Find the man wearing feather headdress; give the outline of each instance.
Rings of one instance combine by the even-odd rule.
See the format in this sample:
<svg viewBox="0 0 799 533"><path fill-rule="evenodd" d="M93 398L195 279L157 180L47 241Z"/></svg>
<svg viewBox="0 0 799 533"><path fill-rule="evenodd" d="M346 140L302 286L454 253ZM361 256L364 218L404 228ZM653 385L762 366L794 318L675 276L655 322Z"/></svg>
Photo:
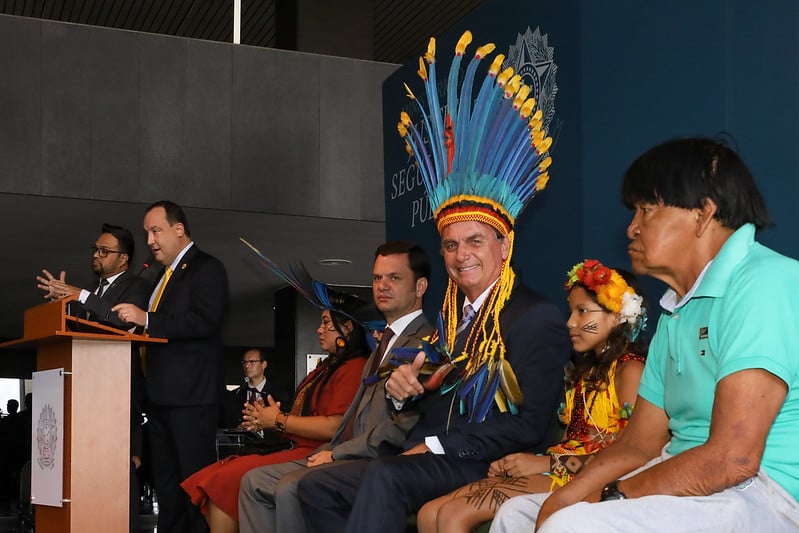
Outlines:
<svg viewBox="0 0 799 533"><path fill-rule="evenodd" d="M405 531L405 518L429 500L485 476L490 462L515 451L539 449L545 442L562 382L562 370L570 355L570 344L558 309L518 281L511 266L515 217L548 179L550 138L546 134L534 98L527 98L531 90L509 69L498 75L502 57L494 61L475 102L470 97L476 64L494 49L491 44L478 48L465 74L464 86L458 99L459 65L472 34L466 32L459 42L450 72L447 112L442 118L436 89L434 40L420 64L419 74L425 82L429 109L419 106L429 146L405 112L398 127L423 176L441 240L441 249L449 279L438 330L431 341L439 351L427 350L393 372L385 388L397 409L419 409L421 419L407 435L404 454L367 463L355 462L305 475L298 488L309 531Z"/></svg>

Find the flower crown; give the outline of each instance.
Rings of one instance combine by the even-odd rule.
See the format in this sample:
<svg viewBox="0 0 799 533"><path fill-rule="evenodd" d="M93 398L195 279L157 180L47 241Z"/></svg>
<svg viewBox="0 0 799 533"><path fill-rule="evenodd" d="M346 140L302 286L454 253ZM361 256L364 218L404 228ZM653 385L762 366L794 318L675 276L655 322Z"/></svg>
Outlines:
<svg viewBox="0 0 799 533"><path fill-rule="evenodd" d="M575 265L567 274L568 279L565 284L565 290L570 291L577 283L596 294L598 303L606 309L619 315L621 324L628 323L631 329L629 336L630 340L634 341L640 332L645 329L647 316L642 297L635 292L617 271L605 266L596 259L587 259Z"/></svg>

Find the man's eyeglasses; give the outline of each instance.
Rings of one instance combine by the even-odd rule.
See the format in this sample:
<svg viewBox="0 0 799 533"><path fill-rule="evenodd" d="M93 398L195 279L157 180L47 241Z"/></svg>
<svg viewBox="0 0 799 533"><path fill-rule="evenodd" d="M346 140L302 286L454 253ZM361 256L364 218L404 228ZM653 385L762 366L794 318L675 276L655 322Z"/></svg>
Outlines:
<svg viewBox="0 0 799 533"><path fill-rule="evenodd" d="M244 366L248 366L256 364L262 362L261 360L241 360L241 364Z"/></svg>
<svg viewBox="0 0 799 533"><path fill-rule="evenodd" d="M109 253L119 254L124 252L117 250L112 250L107 248L101 247L98 248L96 245L92 245L90 248L92 252L92 255L97 254L101 258L106 258Z"/></svg>

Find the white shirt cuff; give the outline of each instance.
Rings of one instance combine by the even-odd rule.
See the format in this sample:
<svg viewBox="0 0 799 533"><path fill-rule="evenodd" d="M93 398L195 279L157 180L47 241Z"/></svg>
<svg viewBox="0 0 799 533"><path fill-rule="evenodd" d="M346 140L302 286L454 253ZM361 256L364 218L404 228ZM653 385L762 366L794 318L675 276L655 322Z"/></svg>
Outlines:
<svg viewBox="0 0 799 533"><path fill-rule="evenodd" d="M81 289L81 291L79 294L78 298L80 302L80 303L85 304L86 301L90 293L90 292L84 289Z"/></svg>
<svg viewBox="0 0 799 533"><path fill-rule="evenodd" d="M437 436L426 436L425 439L425 444L432 452L437 455L445 455L445 451L439 440Z"/></svg>
<svg viewBox="0 0 799 533"><path fill-rule="evenodd" d="M394 408L398 411L402 409L404 405L404 401L397 400L390 395L390 394L386 392L386 398L390 399L393 404Z"/></svg>

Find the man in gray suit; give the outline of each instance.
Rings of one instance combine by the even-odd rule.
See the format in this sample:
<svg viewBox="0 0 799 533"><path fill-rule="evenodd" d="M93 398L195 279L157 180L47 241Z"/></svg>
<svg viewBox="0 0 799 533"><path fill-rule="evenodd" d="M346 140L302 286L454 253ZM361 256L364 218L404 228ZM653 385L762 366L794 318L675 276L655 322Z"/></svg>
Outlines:
<svg viewBox="0 0 799 533"><path fill-rule="evenodd" d="M239 497L240 531L245 532L303 531L305 527L296 493L297 481L311 469L318 469L350 459L366 459L399 453L407 433L419 416L411 411L394 414L384 392L385 379L377 379L376 370L388 361L390 350L395 347L419 347L422 339L433 331L422 312L422 299L427 288L430 271L429 259L423 249L414 243L394 241L383 244L376 250L373 271L373 295L376 306L384 315L388 324L383 333L380 344L371 355L364 368L363 381L331 442L322 446L305 461L296 461L257 468L247 473L241 481Z"/></svg>

